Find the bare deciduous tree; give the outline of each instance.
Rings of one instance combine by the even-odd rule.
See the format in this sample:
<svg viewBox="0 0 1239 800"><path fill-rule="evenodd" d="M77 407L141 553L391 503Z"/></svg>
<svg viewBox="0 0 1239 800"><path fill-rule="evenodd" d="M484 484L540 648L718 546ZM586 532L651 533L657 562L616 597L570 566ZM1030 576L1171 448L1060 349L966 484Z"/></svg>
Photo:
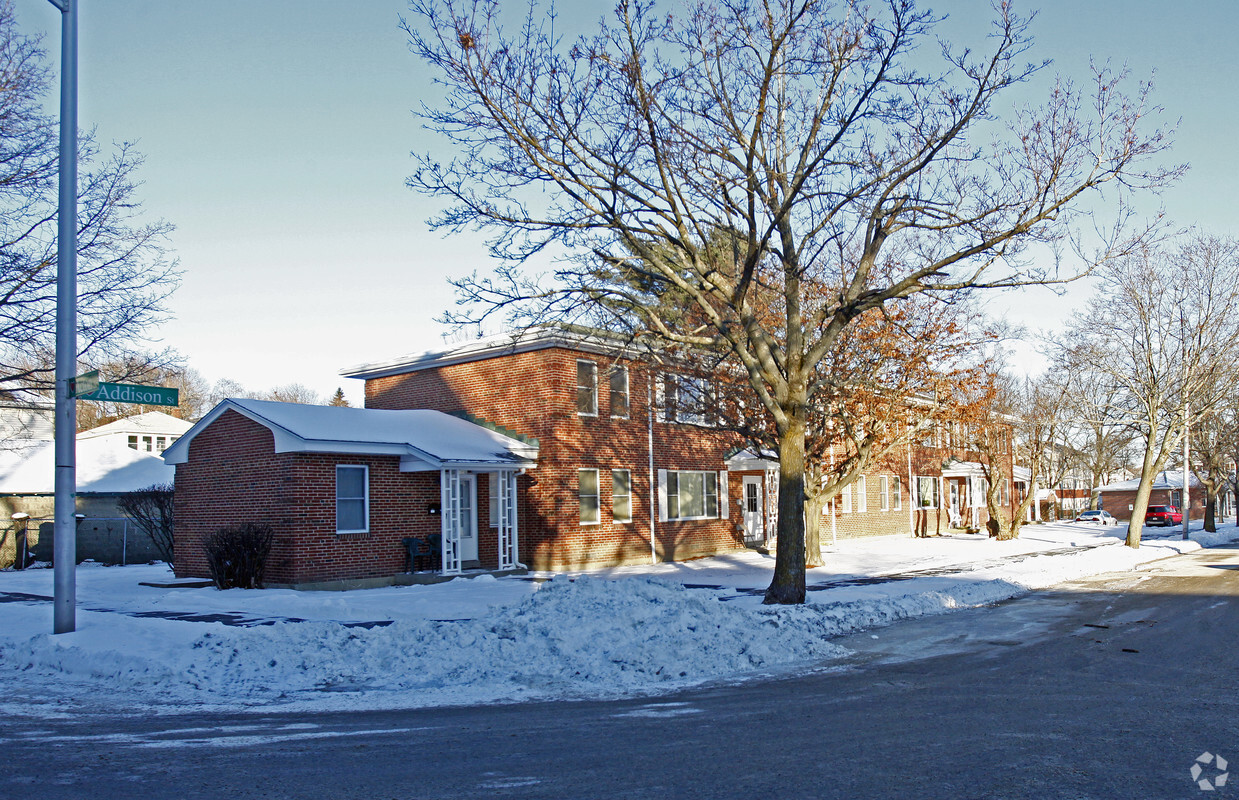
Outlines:
<svg viewBox="0 0 1239 800"><path fill-rule="evenodd" d="M150 538L163 560L171 565L173 561L174 547L173 528L174 486L170 484L156 484L121 496L117 504L120 511L135 522L138 528Z"/></svg>
<svg viewBox="0 0 1239 800"><path fill-rule="evenodd" d="M1144 232L1129 227L1128 189L1160 186L1178 173L1151 163L1169 144L1165 132L1148 128L1145 90L1126 96L1119 76L1099 70L1088 93L1063 80L1048 88L1044 104L1003 113L998 100L1046 66L1022 62L1031 48L1027 22L1006 2L997 8L987 52L937 43L935 15L904 0L888 0L876 10L822 0L691 2L672 16L655 0L622 0L594 34L566 43L536 3L524 23L508 33L495 0L413 0L414 23L404 22L413 48L445 88L443 101L423 107L422 117L447 139L450 160L424 154L409 185L450 203L433 225L453 232L477 226L493 233L489 249L502 262L494 274L460 280L463 305L452 321L475 324L507 311L510 325L562 320L633 332L664 343L717 351L734 360L776 429L779 468L778 551L766 602L803 603L806 442L818 370L856 319L899 298L1064 280L1131 249ZM1032 244L1058 251L1078 244L1076 223L1105 232L1072 269L1060 270L1058 258L1030 256ZM546 275L526 274L520 265L550 247L566 254ZM1097 225L1104 200L1118 203L1113 225ZM714 247L716 231L731 231L732 249ZM926 65L928 50L941 54L938 64ZM669 291L683 303L659 301Z"/></svg>
<svg viewBox="0 0 1239 800"><path fill-rule="evenodd" d="M45 54L37 38L23 36L18 30L11 0L0 0L0 392L20 387L46 389L52 385L56 304L56 222L58 203L58 125L43 109L50 83ZM143 221L135 177L142 160L128 144L117 145L106 157L89 133L81 135L79 155L77 320L79 353L89 361L120 361L145 348L148 331L164 318L164 302L177 285L178 272L165 247L170 224ZM143 360L164 364L167 353Z"/></svg>
<svg viewBox="0 0 1239 800"><path fill-rule="evenodd" d="M1081 343L1078 352L1090 365L1088 374L1077 378L1101 383L1112 400L1112 409L1142 440L1139 486L1133 506L1127 544L1138 548L1153 481L1177 450L1188 426L1194 427L1217 409L1226 397L1227 375L1239 354L1239 320L1233 312L1239 303L1239 241L1206 235L1195 235L1156 247L1149 246L1114 263L1102 273L1106 301L1074 326L1071 335Z"/></svg>

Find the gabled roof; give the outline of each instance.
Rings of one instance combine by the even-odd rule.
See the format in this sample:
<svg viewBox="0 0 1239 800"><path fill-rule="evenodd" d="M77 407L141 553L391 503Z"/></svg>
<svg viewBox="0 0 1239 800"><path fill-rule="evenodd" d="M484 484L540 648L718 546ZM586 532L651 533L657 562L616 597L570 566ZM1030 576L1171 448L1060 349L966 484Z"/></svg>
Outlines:
<svg viewBox="0 0 1239 800"><path fill-rule="evenodd" d="M149 434L178 436L183 434L192 427L191 423L162 412L154 411L128 417L79 433L78 440L110 435L137 434Z"/></svg>
<svg viewBox="0 0 1239 800"><path fill-rule="evenodd" d="M124 442L107 438L78 441L76 448L76 491L80 493L119 493L130 492L156 484L172 483L175 471L156 455L129 448ZM55 453L54 443L49 441L33 441L19 444L10 442L11 447L0 450L0 494L50 494L54 493Z"/></svg>
<svg viewBox="0 0 1239 800"><path fill-rule="evenodd" d="M172 465L186 463L192 440L227 411L232 410L273 431L276 453L302 452L400 456L402 472L444 469L518 469L536 466L537 446L442 412L430 410L389 410L310 405L246 399L228 399L218 405L164 452L164 460Z"/></svg>

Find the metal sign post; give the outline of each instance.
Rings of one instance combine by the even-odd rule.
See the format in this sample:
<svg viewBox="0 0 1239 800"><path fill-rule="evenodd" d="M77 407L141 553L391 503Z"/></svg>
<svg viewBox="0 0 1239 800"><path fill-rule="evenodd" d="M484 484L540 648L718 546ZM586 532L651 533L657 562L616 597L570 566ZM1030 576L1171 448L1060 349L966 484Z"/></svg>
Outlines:
<svg viewBox="0 0 1239 800"><path fill-rule="evenodd" d="M76 324L77 130L77 0L49 0L62 14L60 118L58 236L54 436L55 466L54 493L54 634L75 631L76 508L76 403L70 385L76 372L77 347Z"/></svg>

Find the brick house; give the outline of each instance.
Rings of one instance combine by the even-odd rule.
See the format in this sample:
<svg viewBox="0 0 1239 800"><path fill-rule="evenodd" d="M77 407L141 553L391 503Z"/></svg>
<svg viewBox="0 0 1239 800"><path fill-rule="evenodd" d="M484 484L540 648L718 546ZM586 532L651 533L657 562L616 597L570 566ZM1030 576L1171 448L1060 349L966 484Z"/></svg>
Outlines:
<svg viewBox="0 0 1239 800"><path fill-rule="evenodd" d="M1107 511L1121 522L1129 522L1139 483L1139 478L1131 480L1118 482L1099 487L1099 507ZM1182 472L1172 472L1162 471L1155 476L1148 502L1148 506L1159 505L1170 505L1182 510L1182 493L1183 479ZM1203 519L1205 511L1205 495L1203 487L1193 474L1189 478L1190 519Z"/></svg>
<svg viewBox="0 0 1239 800"><path fill-rule="evenodd" d="M200 540L214 526L241 519L282 520L284 534L273 582L299 585L392 576L405 569L401 538L441 532L443 542L479 542L478 554L443 560L443 572L468 568L501 569L513 566L558 570L688 559L766 544L776 531L777 462L743 449L733 434L710 427L708 416L683 399L703 393L700 379L679 375L608 338L556 328L543 328L350 368L341 374L365 381L365 409L335 409L233 400L219 406L169 449L165 457L177 466L178 574L203 574ZM983 524L983 479L980 465L935 436L849 486L823 519L825 537L939 532ZM413 413L414 409L488 434L508 437L509 457L527 442L520 471L489 464L437 467L409 476L394 456L385 456L348 427L367 414ZM345 464L367 465L370 524L366 539L337 529L332 515L342 499L333 469ZM293 417L304 418L295 449L280 437ZM328 451L323 443L348 437L361 449ZM518 559L505 560L497 544L506 538ZM445 514L431 518L424 509L437 498ZM462 517L448 509L451 497L470 512ZM327 412L350 412L347 419L327 420ZM388 431L396 446L411 434Z"/></svg>

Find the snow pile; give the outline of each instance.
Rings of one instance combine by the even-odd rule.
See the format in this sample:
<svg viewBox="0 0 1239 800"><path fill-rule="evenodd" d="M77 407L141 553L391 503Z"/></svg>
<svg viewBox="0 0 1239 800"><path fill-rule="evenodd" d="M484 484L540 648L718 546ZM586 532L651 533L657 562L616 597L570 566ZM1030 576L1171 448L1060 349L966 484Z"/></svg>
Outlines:
<svg viewBox="0 0 1239 800"><path fill-rule="evenodd" d="M108 646L107 638L78 633L0 644L0 663L8 669L101 684L147 695L145 699L182 704L275 704L295 706L312 697L315 707L352 707L390 704L429 705L559 697L601 697L659 692L718 678L837 657L846 651L825 640L832 628L815 615L798 614L796 609L751 608L721 601L715 594L660 580L636 578L619 581L554 579L526 600L475 620L399 622L369 629L330 622L282 623L248 629L198 625L199 635L174 647Z"/></svg>
<svg viewBox="0 0 1239 800"><path fill-rule="evenodd" d="M610 570L603 574L555 577L545 582L484 576L432 585L331 592L159 587L171 577L166 565L115 567L83 564L77 570L78 627L75 633L50 636L52 610L50 569L0 573L0 592L11 593L0 609L0 682L7 688L0 713L55 714L68 703L140 709L236 708L398 708L562 698L598 698L657 694L705 682L816 668L847 654L829 639L910 618L992 603L1096 573L1134 569L1147 562L1237 538L1236 527L1228 524L1212 535L1194 529L1193 540L1147 538L1138 550L1121 546L1122 530L1089 530L1067 524L1029 527L1019 541L1001 542L965 535L923 540L889 537L841 542L826 554L827 566L810 570L806 606L762 607L761 591L770 581L773 558L755 553ZM188 613L276 623L238 628L184 617Z"/></svg>

